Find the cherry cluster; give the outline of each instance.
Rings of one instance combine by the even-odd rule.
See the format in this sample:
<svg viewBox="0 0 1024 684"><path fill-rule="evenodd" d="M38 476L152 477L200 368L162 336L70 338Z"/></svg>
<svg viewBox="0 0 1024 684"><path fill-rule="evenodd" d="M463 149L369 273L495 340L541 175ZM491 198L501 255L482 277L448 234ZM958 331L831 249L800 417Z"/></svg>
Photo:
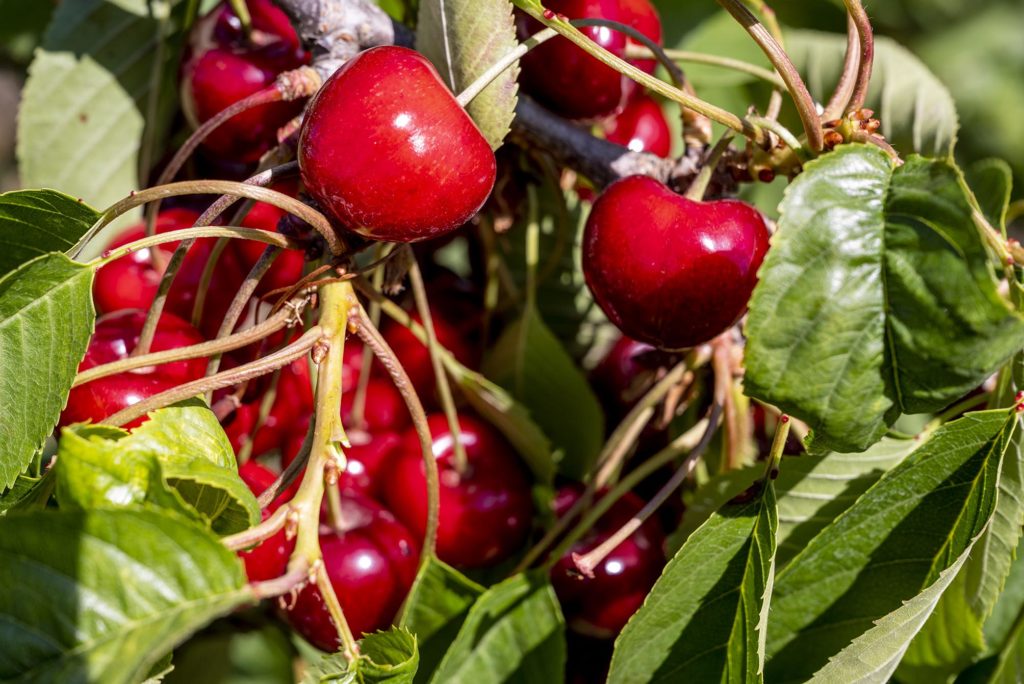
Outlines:
<svg viewBox="0 0 1024 684"><path fill-rule="evenodd" d="M490 145L426 58L411 49L390 46L367 49L333 74L309 102L266 101L228 119L202 140L203 154L247 169L278 144L294 144L300 177L274 185L279 192L304 199L328 214L342 239L352 244L431 242L421 251L473 220L493 191L499 166ZM709 342L741 318L769 241L764 221L752 207L734 200L702 201L681 196L653 178L632 176L612 184L594 201L583 238L582 260L587 284L604 313L625 334L591 376L611 418L619 418L649 388L668 355ZM327 486L337 488L340 511L324 507L319 531L324 566L354 634L389 626L414 581L426 527L427 486L419 439L402 396L364 347L354 338L346 343L341 415L351 446L345 449L345 471ZM539 533L544 512L561 517L584 493L581 483L563 481L550 502L536 495L526 466L500 432L466 408L457 409L458 434L443 409L428 349L407 327L393 321L382 331L431 413L427 419L440 476L440 516L435 549L440 559L470 574L507 567ZM181 73L183 110L192 127L273 86L279 76L311 60L284 13L269 0L248 0L253 22L248 33L225 3L194 25ZM671 130L659 104L629 80L562 38L555 38L522 59L522 90L555 113L594 127L599 134L634 151L669 155ZM612 638L639 607L665 562L665 530L651 517L583 577L573 558L600 545L645 505L640 495L629 492L550 566L551 577L571 627L589 637ZM265 377L213 393L213 405L240 459L240 475L256 495L263 494L308 446L315 409L309 360L302 358ZM222 251L214 238L201 238L187 252L167 297L148 351L173 350L220 337L232 300L265 249L257 242L230 240ZM105 266L95 279L94 302L101 315L80 371L127 358L136 349L177 242L134 252ZM101 421L155 394L207 376L208 359L190 359L109 375L74 387L60 422ZM476 368L489 339L481 339L483 308L479 287L435 266L427 271L431 316L439 343L467 367ZM236 330L241 330L308 275L324 249L310 238L305 248L284 250L260 281ZM660 44L661 22L648 0L551 0L549 7L570 17L617 20ZM331 651L339 646L337 630L317 586L308 583L280 609L286 620L315 645ZM283 576L295 544L286 528L241 555L251 582ZM282 209L257 201L238 216L240 226L294 236L304 232ZM295 338L286 328L257 343L223 354L221 368L243 365ZM155 233L192 227L205 207L179 203L156 216ZM634 39L605 26L585 29L593 40L623 58ZM282 491L263 511L265 519L292 500L299 483ZM131 244L147 233L145 223L124 229L111 246ZM541 27L522 13L516 23L523 38ZM654 61L636 60L636 66L653 73Z"/></svg>

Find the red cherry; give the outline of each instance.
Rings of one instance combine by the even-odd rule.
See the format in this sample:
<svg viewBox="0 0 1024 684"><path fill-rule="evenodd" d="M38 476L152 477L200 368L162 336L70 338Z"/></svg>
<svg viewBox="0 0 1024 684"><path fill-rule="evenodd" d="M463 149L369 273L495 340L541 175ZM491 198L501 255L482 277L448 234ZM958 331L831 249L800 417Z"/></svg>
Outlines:
<svg viewBox="0 0 1024 684"><path fill-rule="evenodd" d="M279 577L286 572L289 558L295 546L294 539L288 539L286 531L282 530L249 551L238 552L245 566L247 576L250 582L264 581ZM239 474L241 478L254 494L258 496L271 486L277 477L272 471L250 459L239 468ZM266 520L270 515L294 496L295 486L278 496L262 513L262 519Z"/></svg>
<svg viewBox="0 0 1024 684"><path fill-rule="evenodd" d="M255 291L256 296L261 296L275 290L290 287L301 279L305 265L305 252L297 249L286 249L281 252L261 280ZM278 232L278 224L287 213L273 205L257 201L241 221L242 226L264 230L270 232ZM256 263L266 248L265 244L249 240L232 240L230 244L234 251L241 271L247 274ZM293 196L297 195L297 186L274 188Z"/></svg>
<svg viewBox="0 0 1024 684"><path fill-rule="evenodd" d="M769 235L761 215L751 206L736 200L696 202L676 194L650 177L634 176L613 183L595 202L585 229L582 263L587 284L603 311L625 334L663 349L681 349L708 341L735 323L742 316L757 279L757 272L769 245Z"/></svg>
<svg viewBox="0 0 1024 684"><path fill-rule="evenodd" d="M339 486L344 490L354 491L376 499L382 498L383 477L386 472L385 463L401 442L401 437L397 432L385 431L372 434L361 430L349 430L348 435L352 446L345 450L346 462L346 471L340 476Z"/></svg>
<svg viewBox="0 0 1024 684"><path fill-rule="evenodd" d="M471 368L477 365L479 358L479 349L474 338L478 332L479 312L466 306L455 306L450 309L436 300L430 305L431 317L439 344L452 353L459 362ZM384 328L384 336L404 368L421 399L428 402L435 396L436 382L428 347L403 325L393 322ZM417 313L411 317L418 323L423 322Z"/></svg>
<svg viewBox="0 0 1024 684"><path fill-rule="evenodd" d="M364 497L350 494L342 498L342 532L321 524L320 542L325 567L350 627L357 637L389 625L411 586L417 571L418 547L408 530L385 509ZM287 619L296 630L317 647L332 652L338 649L337 633L318 588L309 583L299 593L293 605L286 609Z"/></svg>
<svg viewBox="0 0 1024 684"><path fill-rule="evenodd" d="M410 421L408 410L400 393L389 380L371 378L368 383L363 415L364 425L351 427L366 429L371 432L402 430ZM347 426L351 425L351 411L356 393L354 385L342 394L342 423Z"/></svg>
<svg viewBox="0 0 1024 684"><path fill-rule="evenodd" d="M520 463L505 441L490 427L477 419L465 415L458 417L468 464L467 472L461 474L456 470L453 458L453 438L444 415L436 414L427 418L433 439L433 451L440 473L440 515L437 545L438 556L444 561L463 568L485 567L506 559L522 545L530 528L533 507L529 482ZM388 464L388 475L383 486L384 499L396 516L421 538L425 529L427 505L426 482L419 440L414 430L409 429Z"/></svg>
<svg viewBox="0 0 1024 684"><path fill-rule="evenodd" d="M60 425L89 421L98 423L113 414L146 398L189 381L201 378L205 373L207 359L194 359L135 370L95 380L72 389L60 420ZM136 346L146 315L143 311L121 311L100 318L83 360L79 366L79 371L126 358ZM203 342L204 338L186 322L170 314L165 314L161 317L151 348L152 352L178 348ZM145 419L139 419L124 426L128 428L139 425Z"/></svg>
<svg viewBox="0 0 1024 684"><path fill-rule="evenodd" d="M663 549L664 536L654 519L650 519L628 538L613 549L595 569L593 578L585 578L576 569L572 559L572 553L584 554L601 544L644 506L643 500L630 492L619 499L586 536L574 545L552 568L551 578L568 623L574 630L593 637L613 638L640 606L659 576L665 561ZM556 496L556 513L559 498L566 509L579 494L579 488L572 487Z"/></svg>
<svg viewBox="0 0 1024 684"><path fill-rule="evenodd" d="M195 127L231 105L272 85L279 74L296 68L308 62L308 56L301 48L294 30L281 10L267 0L251 4L250 11L261 42L258 46L246 44L237 19L225 5L197 23L190 36L189 55L182 69L182 102L186 116ZM276 102L255 107L233 117L215 130L204 141L202 146L219 155L235 161L253 162L276 143L277 130L303 111L303 102Z"/></svg>
<svg viewBox="0 0 1024 684"><path fill-rule="evenodd" d="M671 133L668 122L659 104L649 96L641 95L633 99L619 115L609 121L605 126L606 139L627 147L634 152L648 152L661 157L667 157L671 149Z"/></svg>
<svg viewBox="0 0 1024 684"><path fill-rule="evenodd" d="M622 21L636 29L659 45L662 45L662 27L660 17L656 9L649 0L619 0L619 5L624 17ZM657 60L628 60L635 65L648 73L653 73L657 64ZM627 42L632 45L641 45L630 37Z"/></svg>
<svg viewBox="0 0 1024 684"><path fill-rule="evenodd" d="M482 207L494 185L497 166L492 149L426 58L407 48L384 46L365 51L345 64L328 79L307 108L301 133L298 156L303 181L313 198L348 228L378 241L409 242L436 237L460 227Z"/></svg>

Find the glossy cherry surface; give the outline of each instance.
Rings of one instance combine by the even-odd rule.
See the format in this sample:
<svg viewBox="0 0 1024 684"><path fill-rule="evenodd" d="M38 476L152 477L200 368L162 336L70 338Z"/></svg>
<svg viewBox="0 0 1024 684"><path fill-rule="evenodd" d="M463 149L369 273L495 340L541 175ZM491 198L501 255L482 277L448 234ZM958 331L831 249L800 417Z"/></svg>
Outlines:
<svg viewBox="0 0 1024 684"><path fill-rule="evenodd" d="M458 417L468 465L466 473L458 473L453 457L454 440L444 415L436 414L427 418L433 439L433 451L440 473L440 510L437 551L442 560L462 568L477 568L492 565L506 559L521 546L530 528L533 508L530 487L525 471L511 448L493 428L479 420L465 415ZM421 538L425 529L427 502L425 473L418 436L410 428L386 466L387 472L383 488L384 500L399 519Z"/></svg>
<svg viewBox="0 0 1024 684"><path fill-rule="evenodd" d="M418 546L409 531L385 509L364 497L349 493L342 498L342 523L345 527L340 532L321 524L320 543L326 570L350 627L357 638L368 632L385 628L390 624L415 579L418 560ZM316 585L306 585L299 593L293 605L286 610L288 621L296 630L317 647L332 652L338 649L337 631Z"/></svg>
<svg viewBox="0 0 1024 684"><path fill-rule="evenodd" d="M757 271L768 248L769 235L761 215L751 206L736 200L697 202L676 194L654 179L635 175L610 185L594 204L585 229L582 264L586 282L602 310L626 335L664 349L680 349L706 342L734 324L744 312L757 279Z"/></svg>
<svg viewBox="0 0 1024 684"><path fill-rule="evenodd" d="M281 530L252 549L238 553L245 566L247 576L250 582L270 580L279 577L285 573L288 561L295 545L294 539L288 539L285 531ZM272 471L251 459L239 467L239 475L253 493L258 496L271 486L277 477ZM262 519L265 520L294 495L294 489L281 494L267 507L262 510Z"/></svg>
<svg viewBox="0 0 1024 684"><path fill-rule="evenodd" d="M203 376L206 368L206 359L196 359L148 367L95 380L73 388L60 420L60 425L86 421L99 422L111 415L157 393ZM144 311L126 310L104 316L97 320L95 331L78 371L126 358L135 349L146 315ZM151 348L152 352L178 348L204 342L203 336L186 322L170 314L164 314L161 318ZM144 421L140 418L125 427L132 427Z"/></svg>
<svg viewBox="0 0 1024 684"><path fill-rule="evenodd" d="M624 146L635 152L647 152L666 158L671 150L671 130L660 105L653 99L645 95L639 95L632 99L622 112L605 124L605 133L608 140Z"/></svg>
<svg viewBox="0 0 1024 684"><path fill-rule="evenodd" d="M593 370L590 377L595 392L606 406L606 410L613 415L621 415L635 403L652 383L658 368L664 366L668 355L645 343L632 339L627 336L621 336Z"/></svg>
<svg viewBox="0 0 1024 684"><path fill-rule="evenodd" d="M571 553L584 554L602 543L644 506L644 501L630 492L619 499L598 523L558 561L551 571L551 580L560 601L569 626L580 633L599 638L613 638L639 607L659 576L665 562L663 547L665 537L654 519L650 519L629 537L613 549L594 570L594 578L585 578L575 568ZM555 513L564 513L580 494L580 488L572 486L560 490L555 501Z"/></svg>
<svg viewBox="0 0 1024 684"><path fill-rule="evenodd" d="M521 82L525 90L542 104L558 114L575 119L599 119L619 112L635 89L632 81L589 55L567 39L558 37L531 51L521 59L522 73ZM607 19L633 26L653 40L661 42L661 25L656 13L647 0L552 0L544 4L548 9L572 19L595 18ZM629 41L625 34L606 27L588 27L581 29L589 38L617 56L624 57ZM542 24L522 13L517 13L517 28L520 41L542 29ZM649 69L654 66L643 62L642 68Z"/></svg>
<svg viewBox="0 0 1024 684"><path fill-rule="evenodd" d="M248 4L254 27L259 36L259 44L247 42L237 18L225 4L197 23L189 38L189 57L182 66L182 107L193 126L198 126L229 106L272 85L279 74L306 64L308 58L285 14L269 0L258 0ZM276 143L277 130L303 111L303 102L277 102L258 106L236 115L212 132L203 142L203 146L212 152L233 161L253 162Z"/></svg>
<svg viewBox="0 0 1024 684"><path fill-rule="evenodd" d="M495 182L496 162L490 147L466 112L461 108L432 65L421 55L406 48L386 46L363 51L331 76L311 102L305 116L299 144L299 165L307 190L320 205L350 229L377 240L410 242L446 234L469 220L484 204Z"/></svg>

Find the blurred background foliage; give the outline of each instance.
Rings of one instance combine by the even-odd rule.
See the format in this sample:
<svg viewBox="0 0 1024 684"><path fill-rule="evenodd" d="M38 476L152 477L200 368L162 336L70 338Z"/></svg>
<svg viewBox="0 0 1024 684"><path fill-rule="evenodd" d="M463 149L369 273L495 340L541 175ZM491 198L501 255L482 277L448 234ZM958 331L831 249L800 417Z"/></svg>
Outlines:
<svg viewBox="0 0 1024 684"><path fill-rule="evenodd" d="M919 56L947 87L955 99L961 123L957 155L963 165L992 156L1002 157L1013 167L1015 179L1014 198L1024 197L1024 42L1024 0L867 0L866 4L879 34L890 36ZM0 191L17 187L13 138L18 94L33 50L43 34L48 19L59 0L0 0ZM720 7L711 0L654 0L662 15L666 46L678 46L758 59L757 49L739 32L711 31ZM772 5L784 27L844 33L845 17L840 0L784 0ZM727 72L696 72L693 77L701 82L701 95L739 113L752 96L751 83L732 80ZM402 5L402 0L380 0L391 11Z"/></svg>

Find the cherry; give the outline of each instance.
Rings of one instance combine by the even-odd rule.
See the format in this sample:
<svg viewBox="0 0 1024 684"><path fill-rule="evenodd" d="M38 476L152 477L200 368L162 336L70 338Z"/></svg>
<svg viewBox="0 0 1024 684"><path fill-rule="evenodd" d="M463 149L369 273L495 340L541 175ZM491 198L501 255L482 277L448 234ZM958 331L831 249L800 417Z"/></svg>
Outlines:
<svg viewBox="0 0 1024 684"><path fill-rule="evenodd" d="M761 215L751 206L736 200L698 202L682 197L652 178L634 175L611 184L595 203L585 228L582 261L586 282L603 311L626 335L663 349L680 349L706 342L734 324L743 313L757 280L757 271L769 246L769 235Z"/></svg>
<svg viewBox="0 0 1024 684"><path fill-rule="evenodd" d="M206 359L194 359L144 368L94 380L72 389L59 424L64 425L85 421L100 422L109 416L148 397L186 382L200 378L205 374ZM126 358L135 347L146 316L145 311L127 310L104 316L97 320L95 331L78 371ZM161 317L151 348L152 352L178 348L203 342L204 338L186 322L170 314L165 314ZM137 426L145 419L139 419L128 424L126 428Z"/></svg>
<svg viewBox="0 0 1024 684"><path fill-rule="evenodd" d="M384 336L409 376L413 386L423 401L428 401L435 396L436 380L428 348L406 327L396 322L392 322L384 328ZM439 304L431 303L430 310L436 336L440 345L452 353L459 362L471 368L477 364L479 355L478 348L473 339L479 315L476 311L464 311L464 315L450 315ZM418 323L423 323L418 314L413 314L412 319Z"/></svg>
<svg viewBox="0 0 1024 684"><path fill-rule="evenodd" d="M599 119L619 112L635 89L631 80L595 59L565 38L557 37L530 52L521 59L523 89L542 104L558 114L575 119ZM656 42L661 40L660 19L648 0L550 0L545 5L551 10L573 19L592 18L608 19L633 26ZM580 30L595 42L617 56L624 57L629 40L623 33L604 27L589 27ZM542 24L520 12L516 14L519 39L524 39L541 29ZM639 65L643 68L653 70L649 60Z"/></svg>
<svg viewBox="0 0 1024 684"><path fill-rule="evenodd" d="M417 571L418 547L408 530L385 509L364 497L350 493L342 498L341 522L344 527L341 531L321 524L320 541L325 568L349 625L356 637L388 626L411 587ZM293 605L286 609L287 619L296 630L317 647L332 652L338 649L337 631L315 584L307 584L298 594Z"/></svg>
<svg viewBox="0 0 1024 684"><path fill-rule="evenodd" d="M285 14L269 0L258 0L249 4L255 36L251 44L244 39L238 19L225 3L195 25L189 40L189 57L183 64L181 85L183 109L191 124L198 126L229 106L272 85L279 74L298 67L310 61ZM214 130L203 142L203 146L218 155L234 161L254 162L276 143L277 130L303 111L303 102L275 102L254 107L233 117Z"/></svg>
<svg viewBox="0 0 1024 684"><path fill-rule="evenodd" d="M311 196L347 228L375 240L410 242L445 235L468 221L483 206L495 182L496 162L490 146L425 57L404 47L381 46L360 53L332 75L309 104L302 127L298 153L302 178Z"/></svg>
<svg viewBox="0 0 1024 684"><path fill-rule="evenodd" d="M668 122L659 104L653 99L645 95L639 95L633 99L619 115L608 121L605 125L606 139L627 147L634 152L648 152L661 157L667 157L671 149L671 133Z"/></svg>
<svg viewBox="0 0 1024 684"><path fill-rule="evenodd" d="M619 0L619 7L623 14L623 22L636 29L659 45L662 45L662 27L660 17L654 5L648 0ZM657 59L649 60L628 60L634 65L649 73L653 73L657 64ZM627 38L629 45L640 45L631 38Z"/></svg>
<svg viewBox="0 0 1024 684"><path fill-rule="evenodd" d="M643 500L629 492L614 504L601 520L557 562L551 571L552 584L560 601L569 626L579 633L598 638L613 638L640 606L658 578L665 561L663 549L664 535L655 519L650 519L629 537L613 549L597 567L592 578L584 578L575 567L571 554L584 554L601 544L644 506ZM563 513L580 496L581 487L570 486L557 493L554 505L556 513Z"/></svg>
<svg viewBox="0 0 1024 684"><path fill-rule="evenodd" d="M301 279L305 265L305 255L302 250L288 249L281 251L269 269L260 281L255 292L256 296L262 296L272 291L292 286ZM264 230L270 232L279 232L279 223L288 213L273 205L257 201L241 221L241 226ZM247 274L256 263L266 248L265 244L250 240L232 240L229 245L234 251L236 260L242 272ZM281 187L273 188L293 196L297 195L297 187L293 185L289 187Z"/></svg>
<svg viewBox="0 0 1024 684"><path fill-rule="evenodd" d="M264 581L279 577L286 572L289 558L295 546L294 539L288 539L286 531L282 530L248 551L238 552L245 566L247 576L250 582ZM239 476L256 496L260 495L274 483L277 476L267 468L250 459L239 468ZM266 520L269 516L293 497L298 486L294 485L282 493L262 511L262 519Z"/></svg>
<svg viewBox="0 0 1024 684"><path fill-rule="evenodd" d="M464 415L459 417L460 432L467 459L467 472L459 473L453 458L453 438L444 415L435 413L427 419L433 439L433 451L440 473L440 514L437 545L438 556L444 561L463 568L477 568L492 565L506 559L522 545L530 528L533 507L529 482L517 457L504 440L489 426L477 419ZM388 476L383 485L383 498L396 516L421 538L425 529L427 506L426 482L420 443L414 429L409 429L387 464Z"/></svg>

